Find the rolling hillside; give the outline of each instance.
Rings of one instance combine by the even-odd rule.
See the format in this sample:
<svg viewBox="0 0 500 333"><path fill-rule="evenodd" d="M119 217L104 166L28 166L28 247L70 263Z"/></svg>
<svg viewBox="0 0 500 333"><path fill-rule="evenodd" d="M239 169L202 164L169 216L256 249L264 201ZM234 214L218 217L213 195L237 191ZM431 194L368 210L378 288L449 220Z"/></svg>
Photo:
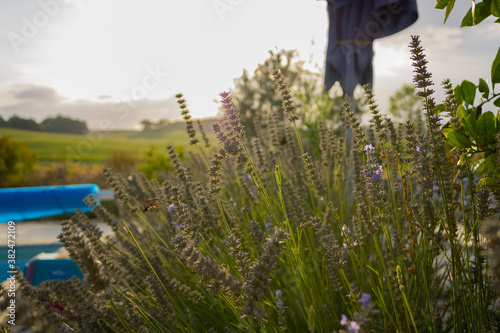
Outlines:
<svg viewBox="0 0 500 333"><path fill-rule="evenodd" d="M103 162L109 156L112 151L121 151L129 153L138 159L143 159L146 152L153 146L162 149L169 144L176 146L184 146L185 150L189 149L189 140L183 123L174 123L165 131L144 132L136 131L92 131L84 135L51 133L21 130L6 128L0 128L0 135L9 135L16 141L25 143L34 152L38 153L39 163L48 163L56 161L64 161L69 159L86 163L98 164ZM214 137L209 128L213 120L205 120L203 125L210 140L214 142ZM203 141L201 137L198 132L199 140ZM200 146L204 146L204 142L200 142Z"/></svg>

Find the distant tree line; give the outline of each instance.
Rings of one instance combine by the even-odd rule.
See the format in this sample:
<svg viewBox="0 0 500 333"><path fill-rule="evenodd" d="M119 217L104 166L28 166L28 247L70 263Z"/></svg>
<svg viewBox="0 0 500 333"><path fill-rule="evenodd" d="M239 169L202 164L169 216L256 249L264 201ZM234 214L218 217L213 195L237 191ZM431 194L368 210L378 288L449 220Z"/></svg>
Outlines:
<svg viewBox="0 0 500 333"><path fill-rule="evenodd" d="M181 120L172 122L166 119L161 119L157 122L146 119L141 121L142 131L146 132L161 131L166 131L185 130L186 126L184 121ZM196 128L198 128L198 126L202 126L203 130L207 133L212 133L212 125L218 120L214 118L209 118L211 119L194 120Z"/></svg>
<svg viewBox="0 0 500 333"><path fill-rule="evenodd" d="M88 132L88 130L86 122L61 116L58 116L54 118L47 118L38 124L35 120L22 118L15 115L6 120L0 117L0 127L34 131L39 131L59 133L84 134Z"/></svg>

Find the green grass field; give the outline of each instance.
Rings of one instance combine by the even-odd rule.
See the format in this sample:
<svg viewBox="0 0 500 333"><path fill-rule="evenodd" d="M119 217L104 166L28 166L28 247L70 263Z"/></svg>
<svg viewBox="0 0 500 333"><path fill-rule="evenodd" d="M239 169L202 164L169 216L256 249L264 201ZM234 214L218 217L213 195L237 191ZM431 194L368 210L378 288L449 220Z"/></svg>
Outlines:
<svg viewBox="0 0 500 333"><path fill-rule="evenodd" d="M84 135L51 133L21 130L6 128L0 128L0 135L9 135L16 141L25 143L34 152L38 154L39 163L43 164L58 161L65 161L69 158L84 163L98 164L104 162L113 151L121 151L126 152L140 160L144 159L145 153L153 146L160 150L169 144L176 146L183 146L186 151L190 149L189 142L189 138L185 130L179 128L179 127L170 131L160 132L118 131L99 132L92 131ZM208 135L211 140L214 140L214 136L210 132Z"/></svg>

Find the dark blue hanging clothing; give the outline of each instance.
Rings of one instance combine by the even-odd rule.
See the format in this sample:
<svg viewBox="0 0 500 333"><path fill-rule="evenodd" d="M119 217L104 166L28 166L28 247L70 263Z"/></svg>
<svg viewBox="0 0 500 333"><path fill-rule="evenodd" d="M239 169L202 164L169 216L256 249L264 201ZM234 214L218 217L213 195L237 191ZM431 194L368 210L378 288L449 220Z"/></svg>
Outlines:
<svg viewBox="0 0 500 333"><path fill-rule="evenodd" d="M352 96L355 87L359 84L373 84L373 72L372 59L374 55L372 45L374 39L385 37L400 31L414 23L418 17L417 5L416 0L328 0L329 26L329 39L326 60L325 83L325 91L329 91L335 82L339 82L345 94Z"/></svg>

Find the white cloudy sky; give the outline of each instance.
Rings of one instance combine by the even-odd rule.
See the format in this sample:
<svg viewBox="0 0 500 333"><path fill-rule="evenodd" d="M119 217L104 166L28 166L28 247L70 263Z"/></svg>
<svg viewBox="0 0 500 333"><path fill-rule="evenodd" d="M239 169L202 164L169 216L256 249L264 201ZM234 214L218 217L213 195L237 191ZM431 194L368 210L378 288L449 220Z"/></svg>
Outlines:
<svg viewBox="0 0 500 333"><path fill-rule="evenodd" d="M142 119L180 118L173 94L183 91L194 117L208 117L217 114L217 106L213 101L219 93L233 87L233 79L240 76L244 68L253 71L258 63L263 62L271 49L298 49L301 59L314 61L323 67L328 25L326 1L304 0L195 0L188 1L131 0L16 0L0 2L0 115L5 119L14 114L39 120L58 114L86 120L91 128L98 129L101 123L113 122L113 128L135 128ZM436 83L448 77L457 83L465 78L477 83L478 77L488 77L492 61L499 45L500 25L486 22L472 29L459 29L460 21L471 1L460 0L446 25L442 24L444 13L433 8L435 1L418 0L420 17L417 23L400 33L374 42L375 91L382 109L387 105L389 96L404 83L410 83L412 79L408 48L410 34L421 35ZM227 4L229 10L222 13L215 9L216 4ZM133 96L142 97L138 102Z"/></svg>

